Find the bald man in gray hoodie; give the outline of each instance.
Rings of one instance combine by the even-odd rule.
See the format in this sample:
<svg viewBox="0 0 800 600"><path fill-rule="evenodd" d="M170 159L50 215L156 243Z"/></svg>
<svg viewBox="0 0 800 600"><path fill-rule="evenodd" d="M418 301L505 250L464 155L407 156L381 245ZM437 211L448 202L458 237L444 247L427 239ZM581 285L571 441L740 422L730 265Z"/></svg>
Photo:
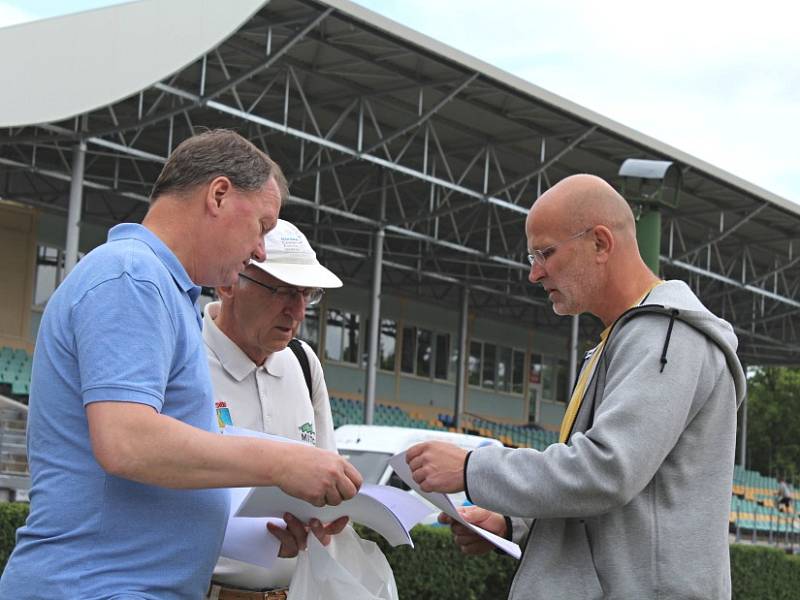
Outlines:
<svg viewBox="0 0 800 600"><path fill-rule="evenodd" d="M557 315L595 314L606 326L596 347L586 355L561 427L560 442L543 451L487 447L470 452L435 441L411 447L406 456L415 479L425 491L453 492L464 490L477 506L464 510L467 520L522 544L524 552L510 591L510 599L560 599L729 598L731 594L728 540L728 518L734 457L737 407L745 395L745 375L736 354L737 340L729 323L711 314L683 281L661 281L642 261L637 247L633 214L624 199L603 180L587 174L564 179L535 201L526 221L531 283L543 285ZM455 539L466 554L480 554L490 549L487 543L447 517L439 518L451 524Z"/></svg>

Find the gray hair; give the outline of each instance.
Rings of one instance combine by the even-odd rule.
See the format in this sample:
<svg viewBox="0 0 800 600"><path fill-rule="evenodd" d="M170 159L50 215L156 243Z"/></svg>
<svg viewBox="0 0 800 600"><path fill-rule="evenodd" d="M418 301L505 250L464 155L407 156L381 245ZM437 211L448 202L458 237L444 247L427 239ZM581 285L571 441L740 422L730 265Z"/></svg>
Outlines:
<svg viewBox="0 0 800 600"><path fill-rule="evenodd" d="M223 129L214 129L199 134L185 140L174 150L165 164L153 188L150 198L151 204L164 194L185 192L197 186L209 183L217 177L224 176L230 180L234 187L243 191L257 191L273 176L280 190L282 201L289 194L286 180L279 166L262 151L249 141L234 131Z"/></svg>

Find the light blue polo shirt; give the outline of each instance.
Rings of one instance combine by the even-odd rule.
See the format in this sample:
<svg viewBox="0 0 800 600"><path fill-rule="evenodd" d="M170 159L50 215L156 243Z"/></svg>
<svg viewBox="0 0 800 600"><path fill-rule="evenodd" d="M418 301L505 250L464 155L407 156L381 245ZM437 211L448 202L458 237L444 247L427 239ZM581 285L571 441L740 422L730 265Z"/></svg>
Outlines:
<svg viewBox="0 0 800 600"><path fill-rule="evenodd" d="M84 406L94 401L119 401L147 404L159 412L206 431L218 432L209 373L201 333L201 320L195 303L200 293L174 254L149 230L138 224L122 224L109 231L108 242L86 255L54 293L43 315L34 354L28 423L28 455L32 480L30 517L17 534L17 544L0 581L0 598L69 599L147 598L152 600L199 599L204 596L221 546L228 512L229 496L227 490L172 490L108 475L93 458Z"/></svg>

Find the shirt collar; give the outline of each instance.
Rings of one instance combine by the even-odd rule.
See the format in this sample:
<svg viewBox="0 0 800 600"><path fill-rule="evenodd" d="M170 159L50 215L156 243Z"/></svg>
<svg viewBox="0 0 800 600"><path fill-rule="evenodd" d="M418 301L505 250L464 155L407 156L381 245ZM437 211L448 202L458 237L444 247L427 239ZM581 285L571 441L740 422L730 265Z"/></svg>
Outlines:
<svg viewBox="0 0 800 600"><path fill-rule="evenodd" d="M285 350L292 351L286 348L284 350L270 354L263 365L265 370L271 375L279 378L283 377L285 367L285 363L283 359Z"/></svg>
<svg viewBox="0 0 800 600"><path fill-rule="evenodd" d="M142 225L134 223L123 223L114 227L109 231L108 238L109 242L125 239L135 239L147 244L154 253L162 262L166 266L179 288L188 294L194 304L201 293L201 288L191 280L185 268L171 249L151 231Z"/></svg>
<svg viewBox="0 0 800 600"><path fill-rule="evenodd" d="M256 369L257 365L223 332L219 328L214 320L219 315L220 302L216 301L206 305L203 320L203 335L205 343L217 357L224 370L239 383Z"/></svg>
<svg viewBox="0 0 800 600"><path fill-rule="evenodd" d="M215 301L206 305L203 320L203 335L205 343L217 357L224 370L232 376L239 383L259 367L223 332L219 328L214 320L219 314L221 302ZM283 377L285 370L285 364L283 359L284 351L271 353L264 362L263 367L268 374L279 378Z"/></svg>

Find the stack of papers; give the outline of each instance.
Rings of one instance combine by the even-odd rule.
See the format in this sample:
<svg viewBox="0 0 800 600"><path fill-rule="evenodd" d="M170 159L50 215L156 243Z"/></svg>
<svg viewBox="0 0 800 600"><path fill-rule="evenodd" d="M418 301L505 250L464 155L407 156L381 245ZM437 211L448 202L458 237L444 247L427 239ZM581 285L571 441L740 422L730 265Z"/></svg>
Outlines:
<svg viewBox="0 0 800 600"><path fill-rule="evenodd" d="M221 554L226 557L269 568L277 559L280 543L265 527L269 520L284 528L283 514L290 513L305 523L314 518L324 523L330 522L342 516L348 516L352 521L365 525L380 534L393 546L407 544L413 547L410 530L432 511L428 505L411 493L392 487L364 483L356 496L336 506L317 507L287 494L277 487L231 488L231 511ZM423 492L413 479L403 451L391 458L389 463L401 479L421 496L454 519L515 558L520 559L521 551L518 545L472 524L463 519L447 494ZM281 437L234 427L225 427L224 435L248 436L290 443L301 443Z"/></svg>
<svg viewBox="0 0 800 600"><path fill-rule="evenodd" d="M314 518L324 523L330 522L342 516L348 516L353 521L364 525L374 530L381 535L393 546L404 544L413 545L410 533L411 528L432 512L429 506L407 492L393 487L370 484L363 484L356 496L335 506L317 507L307 502L290 496L277 487L265 487L251 488L235 513L235 517L281 517L288 512L304 522Z"/></svg>

